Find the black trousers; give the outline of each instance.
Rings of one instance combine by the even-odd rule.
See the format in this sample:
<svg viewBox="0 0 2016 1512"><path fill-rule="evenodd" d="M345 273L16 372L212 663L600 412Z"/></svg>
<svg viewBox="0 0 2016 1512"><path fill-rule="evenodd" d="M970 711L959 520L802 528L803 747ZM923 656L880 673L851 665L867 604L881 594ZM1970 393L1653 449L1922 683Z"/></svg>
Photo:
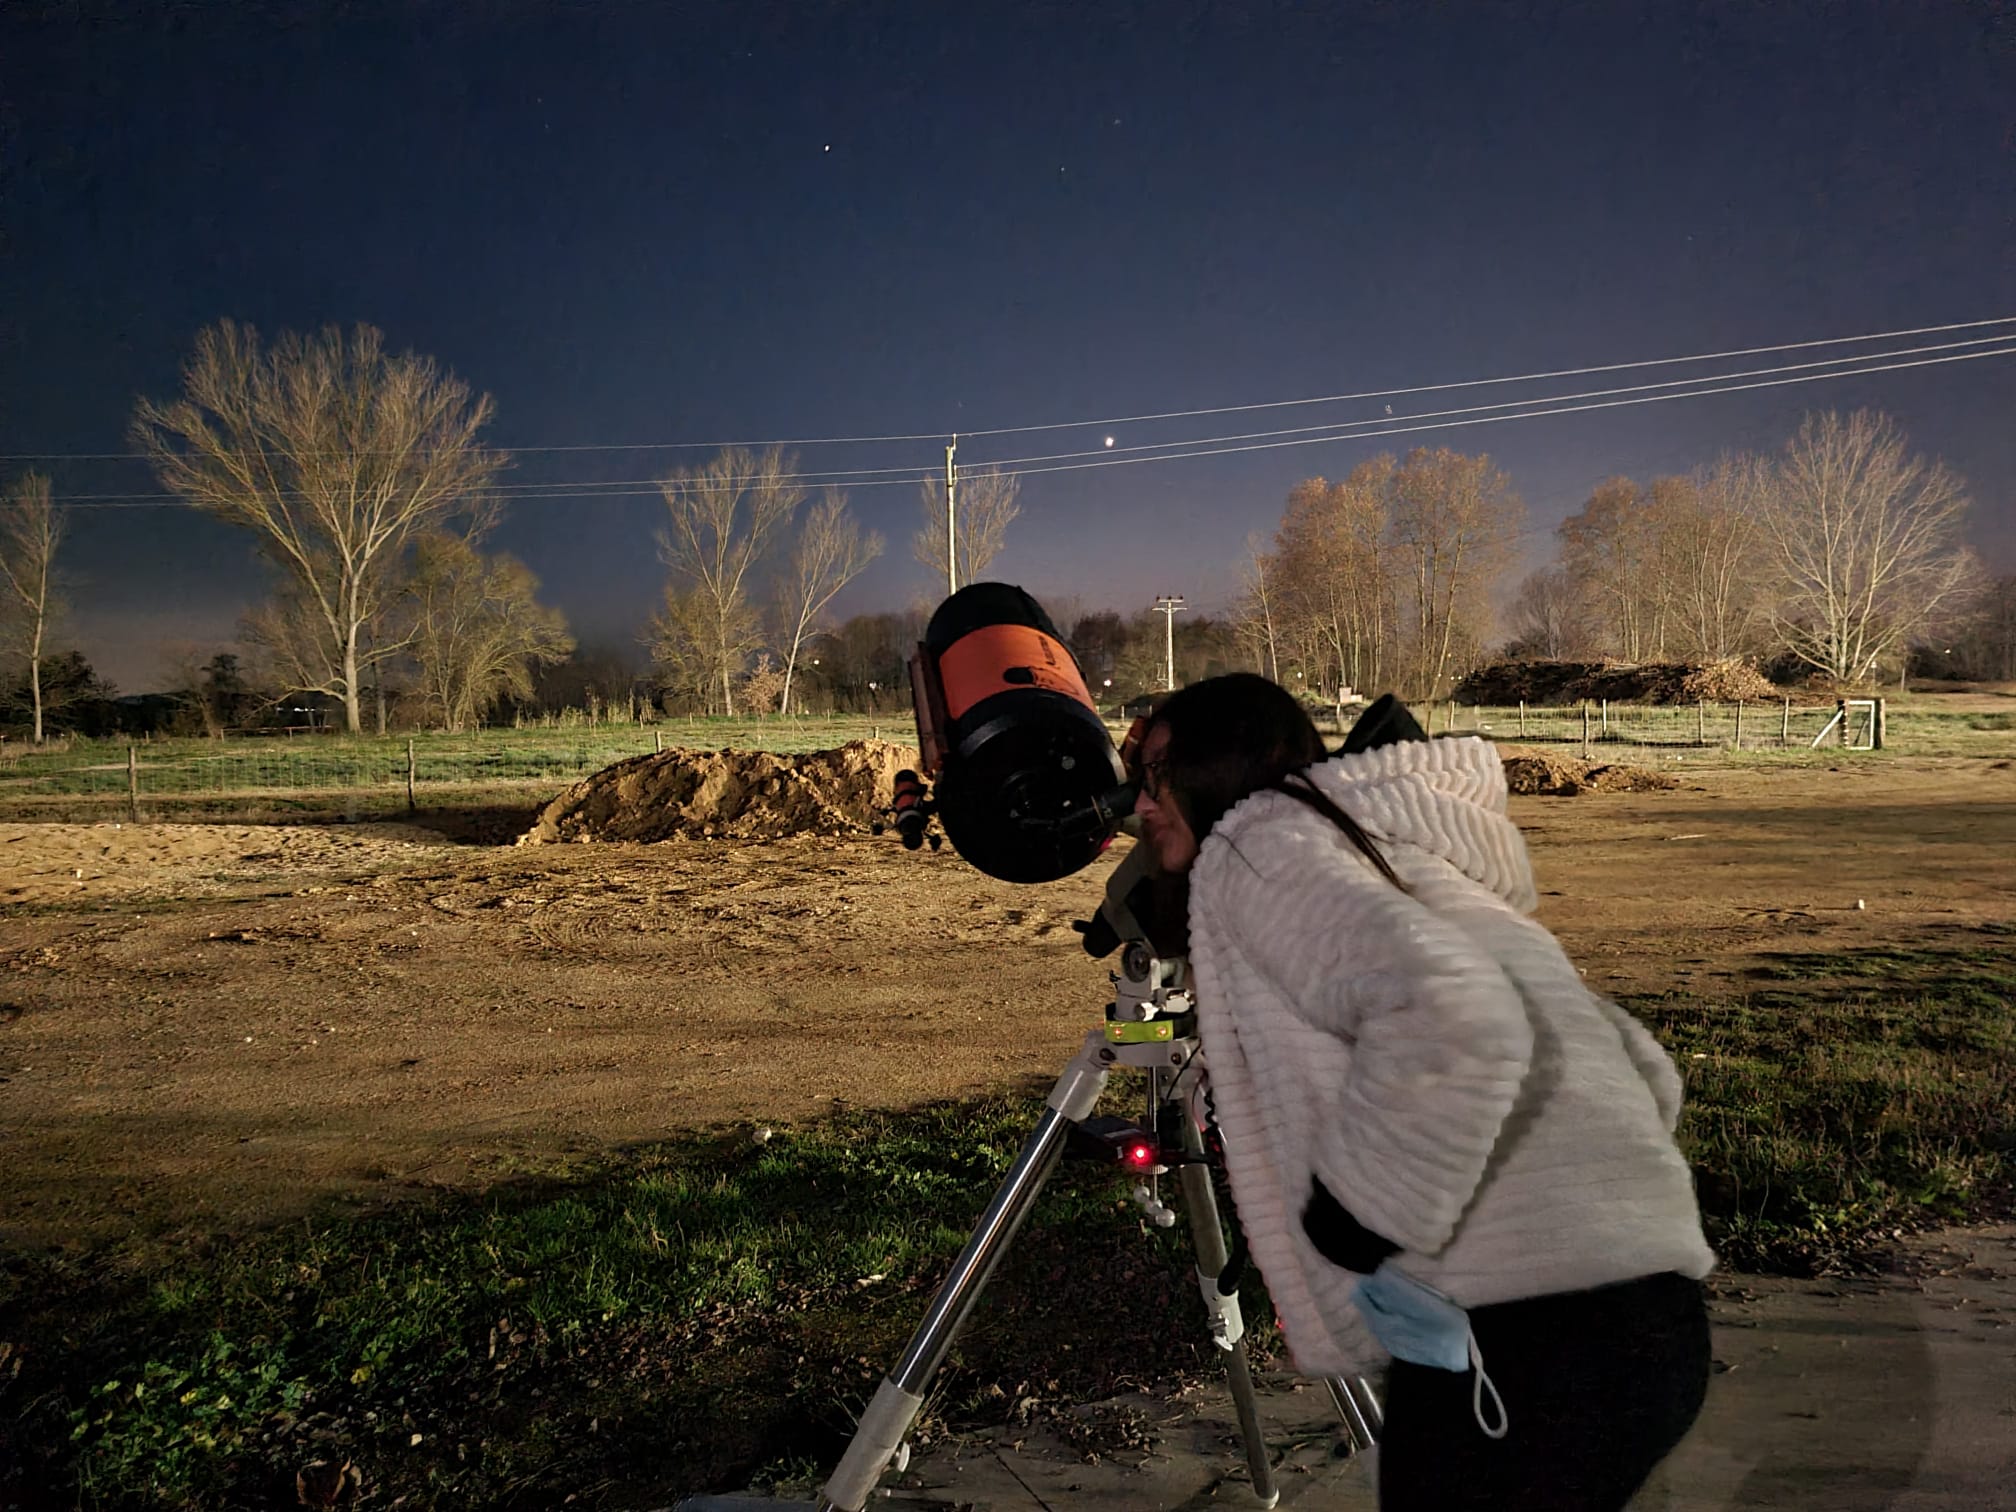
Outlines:
<svg viewBox="0 0 2016 1512"><path fill-rule="evenodd" d="M1488 1438L1472 1414L1475 1376L1395 1361L1388 1377L1378 1471L1380 1512L1618 1512L1694 1423L1704 1400L1711 1364L1708 1320L1702 1283L1669 1272L1588 1291L1559 1294L1472 1309L1471 1322L1486 1373L1502 1399L1510 1428L1503 1439ZM1487 1390L1483 1414L1495 1426L1499 1418Z"/></svg>

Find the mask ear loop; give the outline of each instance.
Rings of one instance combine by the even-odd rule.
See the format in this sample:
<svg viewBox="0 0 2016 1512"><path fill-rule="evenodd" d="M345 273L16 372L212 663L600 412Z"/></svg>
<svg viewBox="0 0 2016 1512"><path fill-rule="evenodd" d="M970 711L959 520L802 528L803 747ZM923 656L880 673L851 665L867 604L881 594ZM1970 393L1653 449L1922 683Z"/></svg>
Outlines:
<svg viewBox="0 0 2016 1512"><path fill-rule="evenodd" d="M1468 1355L1475 1375L1473 1390L1473 1414L1481 1430L1492 1440L1504 1439L1509 1429L1509 1418L1498 1390L1485 1372L1473 1332L1467 1340ZM1495 1407L1499 1425L1494 1429L1484 1420L1483 1395L1488 1388Z"/></svg>

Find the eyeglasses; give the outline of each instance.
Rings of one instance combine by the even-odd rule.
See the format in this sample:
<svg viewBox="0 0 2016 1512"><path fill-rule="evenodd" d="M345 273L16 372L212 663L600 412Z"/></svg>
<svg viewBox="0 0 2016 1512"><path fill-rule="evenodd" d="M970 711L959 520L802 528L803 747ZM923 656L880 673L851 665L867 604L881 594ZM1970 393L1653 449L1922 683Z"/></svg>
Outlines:
<svg viewBox="0 0 2016 1512"><path fill-rule="evenodd" d="M1165 791L1167 764L1166 760L1140 762L1139 767L1140 778L1139 785L1141 793L1153 801L1160 802Z"/></svg>

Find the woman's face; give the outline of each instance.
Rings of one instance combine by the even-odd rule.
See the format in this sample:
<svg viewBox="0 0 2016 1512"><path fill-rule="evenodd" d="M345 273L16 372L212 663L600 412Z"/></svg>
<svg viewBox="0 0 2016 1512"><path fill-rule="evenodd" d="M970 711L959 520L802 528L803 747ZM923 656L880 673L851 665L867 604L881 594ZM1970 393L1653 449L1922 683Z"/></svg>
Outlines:
<svg viewBox="0 0 2016 1512"><path fill-rule="evenodd" d="M1141 776L1134 812L1141 825L1143 843L1148 845L1162 872L1177 876L1187 872L1198 855L1198 841L1166 785L1164 765L1169 742L1169 729L1157 723L1144 739L1138 757Z"/></svg>

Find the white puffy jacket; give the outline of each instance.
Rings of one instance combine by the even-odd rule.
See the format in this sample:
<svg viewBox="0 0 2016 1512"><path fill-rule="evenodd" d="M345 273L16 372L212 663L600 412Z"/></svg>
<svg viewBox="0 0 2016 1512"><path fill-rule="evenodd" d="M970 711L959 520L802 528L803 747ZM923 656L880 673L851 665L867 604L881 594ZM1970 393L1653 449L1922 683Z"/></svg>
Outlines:
<svg viewBox="0 0 2016 1512"><path fill-rule="evenodd" d="M1292 797L1261 792L1233 807L1204 841L1190 881L1191 952L1202 1036L1237 1214L1278 1311L1297 1368L1310 1376L1357 1372L1381 1356L1350 1299L1357 1276L1319 1255L1301 1228L1313 1174L1360 1223L1403 1247L1394 1264L1469 1307L1675 1272L1699 1278L1713 1267L1688 1169L1673 1140L1682 1087L1670 1058L1640 1023L1589 989L1552 935L1528 916L1537 898L1523 838L1507 816L1504 770L1493 746L1475 738L1401 743L1319 764L1311 778L1372 836L1412 894L1393 888L1330 821Z"/></svg>

